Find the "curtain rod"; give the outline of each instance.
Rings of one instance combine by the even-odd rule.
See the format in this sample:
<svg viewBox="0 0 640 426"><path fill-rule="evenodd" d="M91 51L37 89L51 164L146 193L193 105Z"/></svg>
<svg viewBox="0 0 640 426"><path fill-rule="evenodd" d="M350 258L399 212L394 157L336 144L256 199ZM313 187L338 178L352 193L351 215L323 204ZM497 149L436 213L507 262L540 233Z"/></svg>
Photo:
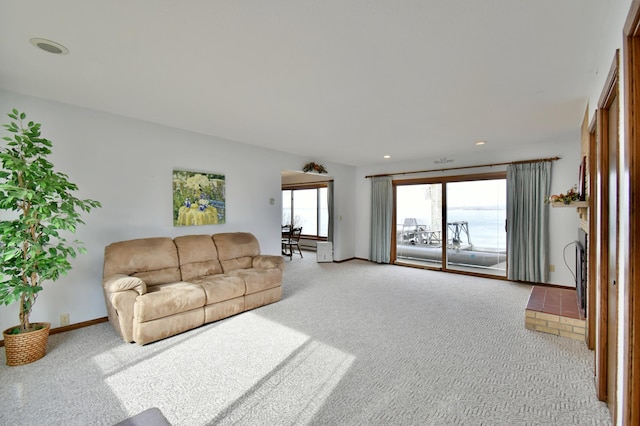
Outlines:
<svg viewBox="0 0 640 426"><path fill-rule="evenodd" d="M453 170L457 170L475 168L492 167L497 166L519 164L546 162L555 161L560 159L560 157L552 157L550 158L546 158L530 160L524 160L509 162L486 164L483 165L465 166L437 169L425 170L418 171L400 172L383 174L371 175L365 176L365 178L369 178L402 175L415 174L435 172L439 172Z"/></svg>

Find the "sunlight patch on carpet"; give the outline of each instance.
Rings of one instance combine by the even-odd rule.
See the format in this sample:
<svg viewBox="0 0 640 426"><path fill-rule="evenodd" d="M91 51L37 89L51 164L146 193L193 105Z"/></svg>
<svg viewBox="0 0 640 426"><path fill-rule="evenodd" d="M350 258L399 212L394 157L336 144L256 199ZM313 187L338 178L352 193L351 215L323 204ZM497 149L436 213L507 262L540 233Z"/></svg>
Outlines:
<svg viewBox="0 0 640 426"><path fill-rule="evenodd" d="M347 371L356 357L312 339L305 334L259 316L254 313L248 312L219 323L212 327L206 327L140 348L139 353L132 356L131 346L125 345L95 356L94 361L104 373L104 380L126 411L133 412L149 406L156 406L171 417L192 422L210 421L215 418L217 422L247 420L247 415L258 422L286 418L297 421L311 418ZM172 369L171 365L191 367Z"/></svg>

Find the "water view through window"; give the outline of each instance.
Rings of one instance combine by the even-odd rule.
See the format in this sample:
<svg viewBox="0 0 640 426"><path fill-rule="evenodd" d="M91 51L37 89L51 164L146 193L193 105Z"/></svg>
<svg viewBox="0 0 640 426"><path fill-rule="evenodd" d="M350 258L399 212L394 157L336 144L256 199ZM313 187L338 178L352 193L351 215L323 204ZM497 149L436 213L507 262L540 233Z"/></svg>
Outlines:
<svg viewBox="0 0 640 426"><path fill-rule="evenodd" d="M282 218L282 226L289 226L302 227L302 233L307 236L324 237L328 237L328 218L327 187L317 187L319 188L303 189L282 190L283 213Z"/></svg>
<svg viewBox="0 0 640 426"><path fill-rule="evenodd" d="M506 276L506 179L492 179L439 183L397 185L396 190L396 258L398 262L418 264L452 270L460 270L500 276Z"/></svg>

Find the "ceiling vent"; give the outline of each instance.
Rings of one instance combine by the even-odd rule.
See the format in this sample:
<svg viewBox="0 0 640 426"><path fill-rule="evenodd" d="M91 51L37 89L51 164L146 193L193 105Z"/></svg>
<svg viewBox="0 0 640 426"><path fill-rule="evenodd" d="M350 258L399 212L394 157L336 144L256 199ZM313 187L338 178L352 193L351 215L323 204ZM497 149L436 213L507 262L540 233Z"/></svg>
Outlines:
<svg viewBox="0 0 640 426"><path fill-rule="evenodd" d="M445 164L455 162L453 161L455 160L444 157L434 161L435 164Z"/></svg>

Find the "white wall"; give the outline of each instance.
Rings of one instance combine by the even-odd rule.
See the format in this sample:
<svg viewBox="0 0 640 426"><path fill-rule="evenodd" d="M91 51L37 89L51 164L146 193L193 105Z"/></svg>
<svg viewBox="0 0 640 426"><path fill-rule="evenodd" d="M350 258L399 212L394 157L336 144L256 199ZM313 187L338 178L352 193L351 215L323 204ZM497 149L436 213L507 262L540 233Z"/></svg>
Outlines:
<svg viewBox="0 0 640 426"><path fill-rule="evenodd" d="M598 3L596 6L602 8L601 19L601 26L608 29L603 35L598 46L593 46L597 53L597 63L595 64L594 83L590 88L590 92L586 94L589 98L589 119L592 119L595 111L598 107L598 102L611 68L615 54L618 49L622 50L623 38L623 29L632 1L630 0L611 0ZM622 57L621 55L620 70L622 70ZM623 83L622 77L619 83Z"/></svg>
<svg viewBox="0 0 640 426"><path fill-rule="evenodd" d="M262 253L280 254L281 190L281 169L299 169L311 159L122 117L12 93L0 91L0 123L8 123L7 113L16 108L26 113L29 120L42 123L42 135L53 142L54 148L50 158L57 170L67 174L79 188L78 197L100 200L103 207L84 217L86 224L78 230L76 237L85 243L88 253L73 260L73 269L55 283L46 282L32 313L32 321L50 321L53 327L58 327L60 314L69 313L72 324L106 316L101 286L101 277L104 247L112 242L132 238L241 231L253 232L260 242ZM226 224L194 227L172 227L172 172L174 168L224 174L226 179ZM354 253L352 224L354 167L324 163L334 177L337 212L344 219L336 224L335 250L337 259L352 258ZM0 328L5 329L18 323L17 305L0 306Z"/></svg>
<svg viewBox="0 0 640 426"><path fill-rule="evenodd" d="M364 178L368 175L410 171L430 170L497 163L541 158L560 157L552 166L551 194L555 194L566 191L578 182L578 175L580 160L580 135L577 129L575 134L559 136L557 140L521 147L516 150L490 150L490 144L480 149L472 147L469 154L449 157L455 162L442 165L433 163L436 159L425 159L411 162L387 163L372 167L362 167L357 169L356 188L357 205L356 222L356 257L368 259L370 236L369 232L370 220L370 179ZM550 229L550 263L555 265L555 272L549 274L548 283L566 286L575 287L575 282L571 271L575 270L575 250L572 245L566 249L566 259L572 270L565 266L564 247L577 239L579 220L576 209L558 209L549 207ZM489 172L506 171L506 166L410 175L399 175L393 179L403 179L485 173Z"/></svg>
<svg viewBox="0 0 640 426"><path fill-rule="evenodd" d="M280 252L281 192L281 170L296 170L311 159L104 113L8 92L0 91L1 122L7 123L6 113L15 107L27 113L29 119L42 123L43 136L53 141L54 149L51 159L58 170L67 174L79 187L79 197L98 199L104 206L85 217L86 225L78 230L77 237L86 243L88 253L74 260L72 272L55 283L46 282L32 314L32 320L52 322L53 327L59 326L59 315L69 312L71 324L106 316L100 284L103 250L110 242L133 238L238 231L251 231L258 237L263 252L276 254ZM334 259L368 258L370 181L364 177L369 174L437 168L431 159L406 163L385 163L378 166L358 169L340 164L324 163L333 177L335 190ZM227 224L199 227L173 227L171 215L171 177L174 168L225 174L226 178ZM565 191L577 181L579 158L579 135L575 134L547 143L537 144L515 152L487 150L464 157L456 157L455 166L554 156L563 157L553 167L552 193ZM551 263L556 264L556 272L550 274L550 283L573 286L573 278L564 264L562 248L576 239L578 219L574 209L552 209L550 213L552 242L550 252ZM4 329L17 324L17 306L0 306L0 328ZM567 262L574 267L573 247L567 250Z"/></svg>

